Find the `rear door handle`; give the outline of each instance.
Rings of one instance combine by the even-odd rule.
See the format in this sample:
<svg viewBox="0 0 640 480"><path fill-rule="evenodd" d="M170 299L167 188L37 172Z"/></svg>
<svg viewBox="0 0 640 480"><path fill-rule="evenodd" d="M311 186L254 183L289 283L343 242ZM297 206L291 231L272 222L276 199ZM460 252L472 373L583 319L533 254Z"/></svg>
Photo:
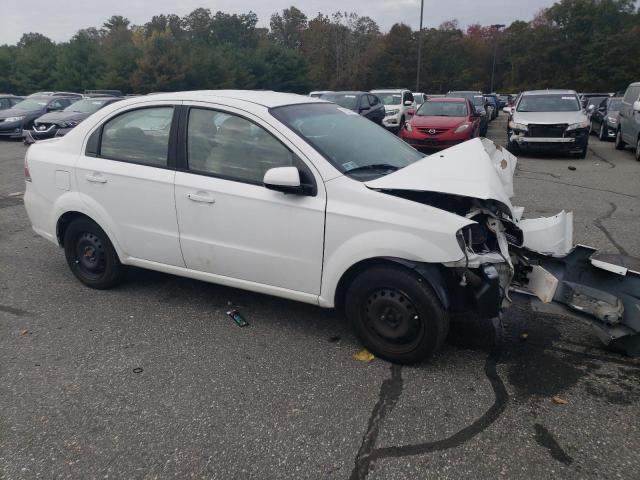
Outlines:
<svg viewBox="0 0 640 480"><path fill-rule="evenodd" d="M98 174L89 174L85 177L87 181L95 183L107 183L107 179Z"/></svg>
<svg viewBox="0 0 640 480"><path fill-rule="evenodd" d="M211 204L215 203L215 200L211 197L210 196L197 194L190 193L186 195L188 199L195 202L205 203L209 203Z"/></svg>

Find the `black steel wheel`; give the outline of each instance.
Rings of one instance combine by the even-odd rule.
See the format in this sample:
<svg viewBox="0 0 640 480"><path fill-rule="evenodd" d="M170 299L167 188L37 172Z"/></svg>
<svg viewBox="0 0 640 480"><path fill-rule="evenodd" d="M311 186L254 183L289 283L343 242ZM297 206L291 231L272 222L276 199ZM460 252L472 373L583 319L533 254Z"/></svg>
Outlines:
<svg viewBox="0 0 640 480"><path fill-rule="evenodd" d="M345 303L347 316L362 344L376 356L395 363L412 364L428 358L441 346L448 332L448 315L426 280L409 269L391 264L381 264L365 271L355 278L348 289Z"/></svg>
<svg viewBox="0 0 640 480"><path fill-rule="evenodd" d="M625 148L625 142L622 140L621 131L618 127L617 133L616 131L615 143L614 145L616 150L624 150Z"/></svg>
<svg viewBox="0 0 640 480"><path fill-rule="evenodd" d="M113 246L105 232L94 222L87 218L83 217L74 220L67 226L64 236L63 242L66 260L73 274L84 284L92 288L105 289L112 287L121 281L125 273L125 268L120 262Z"/></svg>

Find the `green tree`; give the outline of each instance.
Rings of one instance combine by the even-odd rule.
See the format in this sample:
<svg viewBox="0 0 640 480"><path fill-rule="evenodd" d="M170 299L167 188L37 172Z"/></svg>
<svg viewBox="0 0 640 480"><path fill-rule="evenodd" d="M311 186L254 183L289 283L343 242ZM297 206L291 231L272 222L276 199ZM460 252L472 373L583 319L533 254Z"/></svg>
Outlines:
<svg viewBox="0 0 640 480"><path fill-rule="evenodd" d="M300 49L302 46L304 30L307 28L307 18L305 14L294 6L283 10L281 15L278 13L273 14L270 19L271 37L275 44L292 49Z"/></svg>
<svg viewBox="0 0 640 480"><path fill-rule="evenodd" d="M137 67L137 61L141 54L140 49L133 43L133 32L130 27L130 23L126 18L119 16L114 16L105 22L101 31L104 60L104 73L97 83L100 88L114 89L118 89L124 92L132 92L132 76Z"/></svg>
<svg viewBox="0 0 640 480"><path fill-rule="evenodd" d="M68 43L59 45L59 52L55 71L56 81L56 87L61 90L70 91L83 91L87 89L95 88L96 80L101 77L104 64L100 42L100 33L95 29L80 30Z"/></svg>
<svg viewBox="0 0 640 480"><path fill-rule="evenodd" d="M48 38L38 33L29 33L23 35L17 45L15 73L15 83L18 90L25 92L31 92L39 90L50 90L54 88L55 82L55 69L57 52L56 45Z"/></svg>

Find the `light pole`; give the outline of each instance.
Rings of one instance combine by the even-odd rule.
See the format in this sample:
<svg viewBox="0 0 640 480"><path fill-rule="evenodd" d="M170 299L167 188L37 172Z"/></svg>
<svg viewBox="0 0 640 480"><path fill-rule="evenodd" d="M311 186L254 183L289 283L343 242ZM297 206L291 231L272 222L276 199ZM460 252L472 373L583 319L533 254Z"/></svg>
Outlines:
<svg viewBox="0 0 640 480"><path fill-rule="evenodd" d="M417 69L416 90L414 91L419 91L421 63L421 52L422 36L423 18L423 14L424 0L421 0L420 20L418 36L418 48Z"/></svg>
<svg viewBox="0 0 640 480"><path fill-rule="evenodd" d="M494 34L494 45L493 58L491 76L490 89L489 93L493 93L494 79L495 67L497 51L497 43L498 43L497 39ZM501 24L493 24L495 25L491 25L491 28L499 31L499 29L503 28L507 25Z"/></svg>

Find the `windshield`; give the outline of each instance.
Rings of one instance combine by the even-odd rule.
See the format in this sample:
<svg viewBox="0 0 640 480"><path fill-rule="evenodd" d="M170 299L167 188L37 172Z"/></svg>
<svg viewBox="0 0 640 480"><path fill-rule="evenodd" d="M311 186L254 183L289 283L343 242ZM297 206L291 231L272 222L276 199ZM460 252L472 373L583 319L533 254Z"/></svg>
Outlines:
<svg viewBox="0 0 640 480"><path fill-rule="evenodd" d="M345 108L352 110L356 110L358 102L358 96L354 94L325 94L320 97L323 99L337 104Z"/></svg>
<svg viewBox="0 0 640 480"><path fill-rule="evenodd" d="M64 111L68 111L84 113L94 113L105 105L109 101L105 100L82 100L76 102L69 106L64 109Z"/></svg>
<svg viewBox="0 0 640 480"><path fill-rule="evenodd" d="M48 103L46 100L36 99L26 99L16 104L13 108L20 109L28 111L34 111L43 109Z"/></svg>
<svg viewBox="0 0 640 480"><path fill-rule="evenodd" d="M620 98L614 98L616 99L611 99L609 102L608 110L611 111L620 111L622 103L622 99Z"/></svg>
<svg viewBox="0 0 640 480"><path fill-rule="evenodd" d="M294 131L303 139L317 150L334 166L342 173L357 169L361 170L355 175L380 176L392 170L402 168L423 158L424 155L415 150L397 136L383 130L373 122L349 110L330 104L300 104L273 108L270 111L273 116ZM374 165L385 165L386 168L366 170L361 168Z"/></svg>
<svg viewBox="0 0 640 480"><path fill-rule="evenodd" d="M400 105L402 97L400 93L380 92L371 92L376 94L384 105Z"/></svg>
<svg viewBox="0 0 640 480"><path fill-rule="evenodd" d="M435 116L458 117L464 117L468 116L466 102L440 101L427 101L420 107L416 113L417 116Z"/></svg>
<svg viewBox="0 0 640 480"><path fill-rule="evenodd" d="M517 108L517 112L563 112L578 111L582 109L576 96L571 94L540 94L538 95L528 95L522 96Z"/></svg>

